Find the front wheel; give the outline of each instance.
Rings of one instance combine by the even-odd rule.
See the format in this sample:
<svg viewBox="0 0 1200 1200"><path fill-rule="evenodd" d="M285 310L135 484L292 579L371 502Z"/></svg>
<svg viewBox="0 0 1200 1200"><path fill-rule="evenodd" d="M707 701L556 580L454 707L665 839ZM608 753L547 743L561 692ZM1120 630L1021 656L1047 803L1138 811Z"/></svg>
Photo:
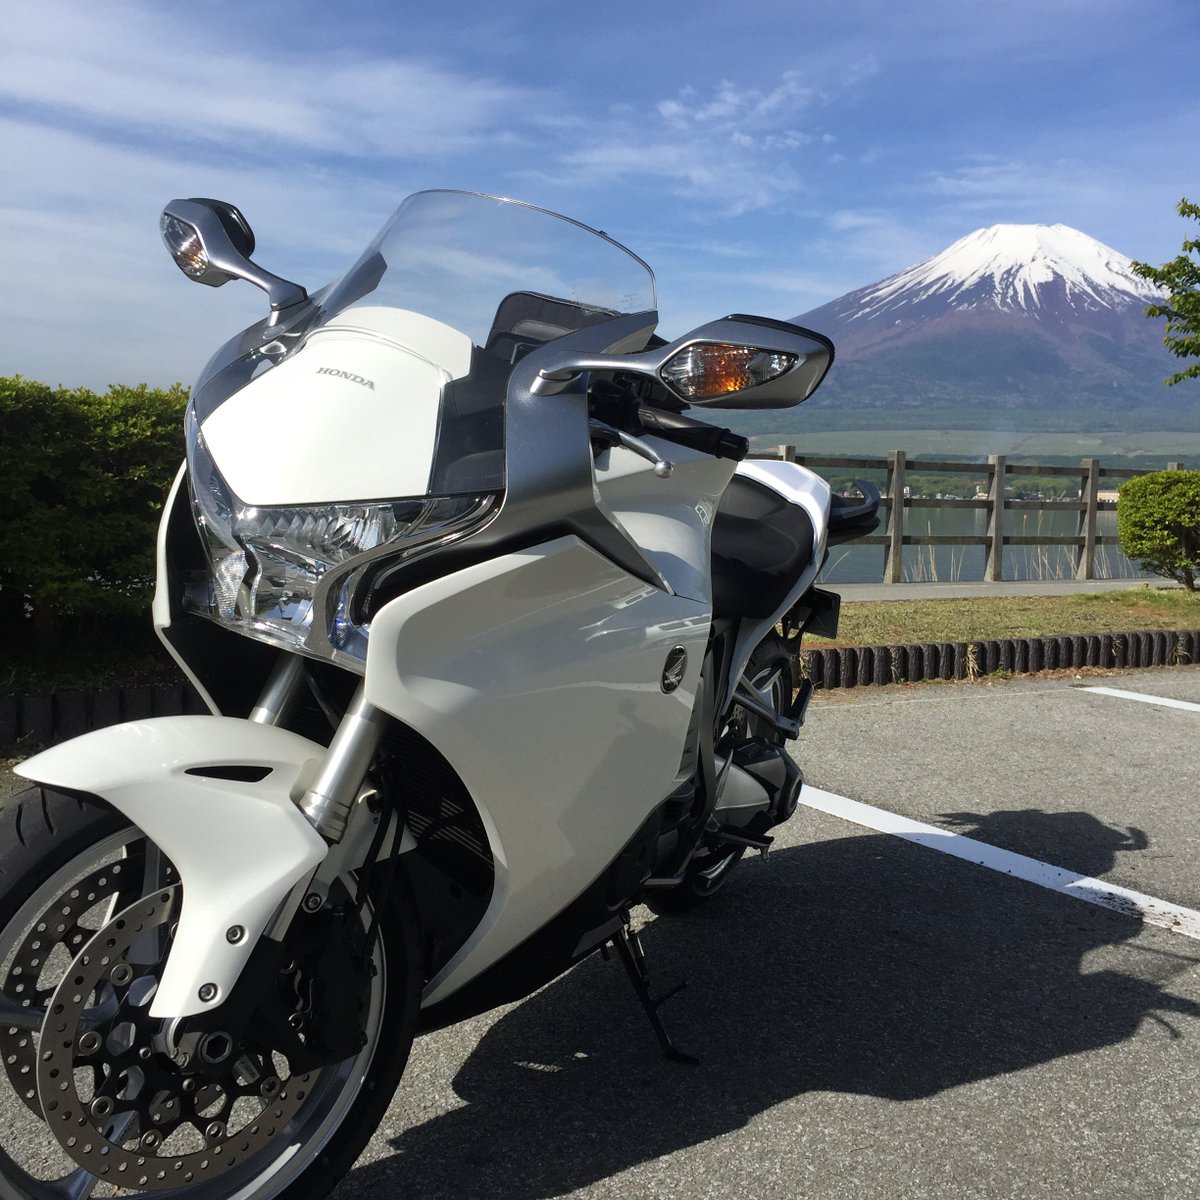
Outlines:
<svg viewBox="0 0 1200 1200"><path fill-rule="evenodd" d="M171 1054L165 1025L148 1014L169 945L182 891L171 865L145 836L108 808L35 787L9 799L0 810L0 1037L5 1077L0 1083L0 1199L56 1200L151 1194L183 1200L316 1200L327 1195L350 1167L381 1119L405 1066L415 1027L420 981L415 924L395 887L380 908L379 934L368 962L363 958L358 1004L338 1009L356 1029L340 1062L312 1053L325 1034L303 1028L320 985L312 955L281 964L270 988L292 1009L280 1037L270 1037L271 1021L261 1021L233 1036L214 1030ZM367 929L372 914L369 902L354 919Z"/></svg>

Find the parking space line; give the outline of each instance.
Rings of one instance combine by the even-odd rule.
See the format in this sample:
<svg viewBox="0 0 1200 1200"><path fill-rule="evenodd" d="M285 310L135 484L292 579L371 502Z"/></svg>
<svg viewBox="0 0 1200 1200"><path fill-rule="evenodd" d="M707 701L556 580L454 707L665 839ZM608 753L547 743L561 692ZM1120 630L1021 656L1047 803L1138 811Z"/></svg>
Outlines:
<svg viewBox="0 0 1200 1200"><path fill-rule="evenodd" d="M1194 712L1200 712L1200 704L1168 698L1155 696L1124 690L1100 686L1086 686L1074 690L1098 693L1118 698L1126 699Z"/></svg>
<svg viewBox="0 0 1200 1200"><path fill-rule="evenodd" d="M811 808L871 829L898 837L951 856L1080 900L1138 918L1146 922L1200 940L1200 912L1180 906L1091 877L1083 876L939 827L926 824L819 789L805 785L801 793L800 802Z"/></svg>

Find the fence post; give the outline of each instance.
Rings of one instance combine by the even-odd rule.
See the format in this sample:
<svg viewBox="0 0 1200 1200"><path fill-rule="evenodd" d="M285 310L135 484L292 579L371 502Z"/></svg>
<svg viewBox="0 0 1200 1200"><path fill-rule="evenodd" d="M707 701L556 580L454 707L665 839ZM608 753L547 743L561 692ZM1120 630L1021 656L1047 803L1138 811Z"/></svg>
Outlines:
<svg viewBox="0 0 1200 1200"><path fill-rule="evenodd" d="M796 447L792 445L780 445L778 448L778 458L784 462L796 462Z"/></svg>
<svg viewBox="0 0 1200 1200"><path fill-rule="evenodd" d="M904 527L904 502L906 459L906 452L902 450L889 451L885 494L890 500L889 517L887 531L888 540L885 546L883 581L888 584L901 582Z"/></svg>
<svg viewBox="0 0 1200 1200"><path fill-rule="evenodd" d="M1184 463L1180 461L1181 462L1168 462L1166 468L1168 470L1184 470Z"/></svg>
<svg viewBox="0 0 1200 1200"><path fill-rule="evenodd" d="M1084 459L1081 480L1081 506L1078 531L1084 541L1076 552L1076 579L1089 580L1095 578L1095 561L1099 470L1099 460L1095 458Z"/></svg>
<svg viewBox="0 0 1200 1200"><path fill-rule="evenodd" d="M989 485L988 530L987 557L984 574L984 580L998 582L1003 580L1004 506L1006 483L1006 455L989 455L990 480Z"/></svg>

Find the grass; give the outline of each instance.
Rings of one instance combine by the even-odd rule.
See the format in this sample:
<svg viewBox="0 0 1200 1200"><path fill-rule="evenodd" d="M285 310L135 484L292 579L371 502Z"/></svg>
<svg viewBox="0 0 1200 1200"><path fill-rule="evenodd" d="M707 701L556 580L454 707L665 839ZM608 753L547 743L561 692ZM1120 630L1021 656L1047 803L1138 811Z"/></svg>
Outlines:
<svg viewBox="0 0 1200 1200"><path fill-rule="evenodd" d="M1200 628L1200 594L1177 589L1144 587L1114 592L1065 596L977 598L956 600L857 602L843 604L837 639L805 638L805 645L816 647L839 645L881 645L933 642L949 642L1054 635Z"/></svg>

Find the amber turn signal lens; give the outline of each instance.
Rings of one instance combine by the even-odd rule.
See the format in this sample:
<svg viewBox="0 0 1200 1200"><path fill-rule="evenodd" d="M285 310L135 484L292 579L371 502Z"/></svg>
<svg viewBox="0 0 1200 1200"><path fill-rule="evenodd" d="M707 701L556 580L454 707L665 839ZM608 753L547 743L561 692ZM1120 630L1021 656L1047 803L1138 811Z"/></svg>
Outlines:
<svg viewBox="0 0 1200 1200"><path fill-rule="evenodd" d="M160 220L160 231L164 241L175 262L185 274L194 279L200 279L209 268L209 260L197 229L191 225L167 213L163 213Z"/></svg>
<svg viewBox="0 0 1200 1200"><path fill-rule="evenodd" d="M753 346L701 342L688 346L672 357L661 369L661 377L668 387L687 400L711 399L749 389L783 375L797 363L799 355L765 350Z"/></svg>

